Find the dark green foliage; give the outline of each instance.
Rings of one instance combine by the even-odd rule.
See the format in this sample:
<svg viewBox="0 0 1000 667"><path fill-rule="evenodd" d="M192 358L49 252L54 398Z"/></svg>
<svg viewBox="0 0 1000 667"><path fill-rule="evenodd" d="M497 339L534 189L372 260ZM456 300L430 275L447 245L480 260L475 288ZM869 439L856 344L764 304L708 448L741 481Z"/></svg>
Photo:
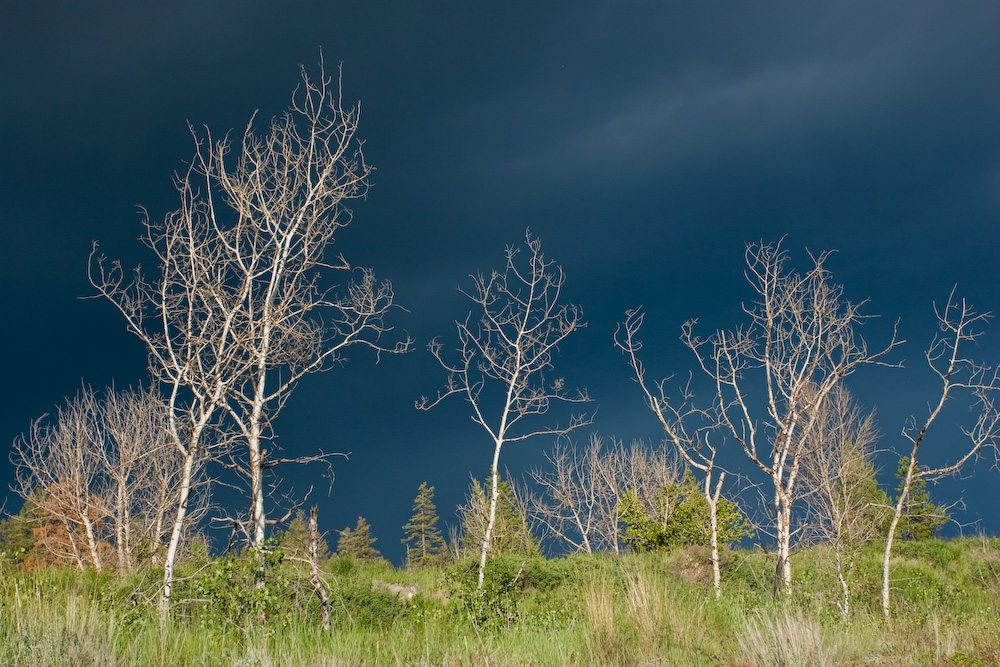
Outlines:
<svg viewBox="0 0 1000 667"><path fill-rule="evenodd" d="M634 489L628 489L619 502L619 515L626 529L621 539L635 551L642 552L680 545L705 545L710 543L710 506L691 471L686 469L683 482L659 489L654 499L640 499ZM720 496L717 507L718 542L720 546L754 535L753 529L736 504Z"/></svg>
<svg viewBox="0 0 1000 667"><path fill-rule="evenodd" d="M524 513L516 504L513 492L505 481L499 480L498 495L495 521L490 552L492 556L512 555L535 556L540 555L540 546L531 531ZM487 480L483 485L477 480L473 479L468 493L466 505L459 508L463 530L462 545L467 553L479 553L488 523L489 515L491 482Z"/></svg>
<svg viewBox="0 0 1000 667"><path fill-rule="evenodd" d="M436 526L439 519L433 500L434 487L428 487L425 481L420 486L413 507L413 514L409 522L403 526L406 536L402 541L407 547L406 564L407 568L420 568L440 565L447 561L448 554L441 532Z"/></svg>
<svg viewBox="0 0 1000 667"><path fill-rule="evenodd" d="M14 515L0 521L0 557L21 564L38 549L35 544L38 539L35 531L43 526L44 520L41 511L36 502L35 498L45 492L39 489L34 494L26 499L17 515Z"/></svg>
<svg viewBox="0 0 1000 667"><path fill-rule="evenodd" d="M382 559L381 553L372 546L378 540L371 535L370 526L363 517L359 517L356 527L353 531L349 528L339 531L338 550L338 555L365 560Z"/></svg>
<svg viewBox="0 0 1000 667"><path fill-rule="evenodd" d="M897 527L897 536L904 540L924 540L933 537L939 528L951 520L946 507L935 505L930 499L925 480L921 477L915 476L911 482L910 488L900 521ZM909 466L909 457L905 456L900 459L899 467L896 476L901 481L896 491L897 502L901 493L907 470Z"/></svg>
<svg viewBox="0 0 1000 667"><path fill-rule="evenodd" d="M333 615L336 624L349 627L371 627L381 629L391 627L394 622L404 611L403 602L396 596L385 591L373 589L370 582L352 581L339 586L333 594Z"/></svg>

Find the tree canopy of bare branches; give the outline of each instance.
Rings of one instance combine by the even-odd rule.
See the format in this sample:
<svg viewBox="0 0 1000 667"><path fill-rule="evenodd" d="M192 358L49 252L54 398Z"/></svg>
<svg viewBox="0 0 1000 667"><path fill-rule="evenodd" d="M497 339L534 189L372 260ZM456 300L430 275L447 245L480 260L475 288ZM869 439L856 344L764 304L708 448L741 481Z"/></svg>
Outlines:
<svg viewBox="0 0 1000 667"><path fill-rule="evenodd" d="M282 461L272 440L270 452L263 445L271 439L271 423L285 403L296 383L305 375L343 364L348 347L365 346L377 352L405 353L411 345L408 338L385 344L382 337L391 331L384 318L395 305L391 283L377 280L369 268L354 269L341 255L331 259L326 256L338 230L349 223L353 215L345 203L366 195L371 171L356 135L361 106L344 107L340 87L321 70L318 79L310 78L303 67L301 84L293 94L288 112L272 120L266 136L259 136L248 124L232 160L233 146L229 139L197 138L193 175L202 180L202 200L213 223L200 244L214 248L215 272L206 284L216 298L237 308L232 331L243 363L239 377L226 394L225 409L245 442L247 457L231 457L231 463L249 482L251 502L245 528L251 544L258 545L264 540L266 523L264 472ZM350 281L341 289L325 286L323 272L341 272Z"/></svg>
<svg viewBox="0 0 1000 667"><path fill-rule="evenodd" d="M150 390L130 389L120 392L109 389L102 398L85 386L49 423L44 416L34 423L28 436L15 442L12 458L18 472L18 492L26 498L33 497L48 519L39 538L56 560L70 560L82 568L88 564L100 570L111 564L127 572L135 567L137 559L154 560L161 557L167 516L177 495L173 492L179 474L178 463L167 439L165 406ZM196 504L196 511L188 516L189 523L198 520L202 506ZM115 545L111 554L109 542Z"/></svg>
<svg viewBox="0 0 1000 667"><path fill-rule="evenodd" d="M864 365L884 363L884 358L898 343L895 333L886 345L873 352L856 329L868 318L861 311L866 302L854 303L845 299L842 287L832 282L831 272L825 266L829 253L812 257L812 267L803 274L788 269L788 255L779 244L749 244L746 252L747 278L756 293L756 301L743 308L750 321L744 327L729 331L720 330L705 340L694 334L695 320L684 324L683 340L695 352L703 370L715 382L717 407L721 422L754 464L770 478L773 486L773 515L778 554L777 571L780 575L786 596L791 594L792 575L789 554L793 532L792 511L801 461L808 451L811 435L829 395L843 379ZM767 398L761 408L755 400L759 394Z"/></svg>
<svg viewBox="0 0 1000 667"><path fill-rule="evenodd" d="M562 377L550 377L554 353L568 336L585 325L580 308L560 301L565 277L562 269L542 254L540 241L527 232L524 262L519 248L508 246L506 253L506 266L502 272L473 276L473 290L464 293L475 303L476 313L457 323L459 343L456 362L446 361L443 343L435 338L427 347L448 373L446 388L433 401L425 397L416 402L419 409L429 409L451 395L464 395L472 410L472 420L487 432L494 445L491 469L492 484L489 520L481 547L479 582L481 587L496 515L499 458L504 444L526 440L534 436L563 434L590 422L586 416L571 415L563 426L536 423L536 418L546 414L554 403L582 403L590 400L585 391L569 392Z"/></svg>
<svg viewBox="0 0 1000 667"><path fill-rule="evenodd" d="M47 414L33 422L28 436L17 439L13 445L12 460L16 469L18 493L26 499L38 488L44 492L37 502L49 525L43 528L40 541L56 558L75 562L81 571L88 563L99 571L103 569L106 559L102 546L102 530L109 517L109 508L106 499L106 480L102 464L97 401L92 390L85 387L64 407L59 408L53 423L46 423Z"/></svg>
<svg viewBox="0 0 1000 667"><path fill-rule="evenodd" d="M315 80L302 71L302 84L294 91L289 111L270 122L268 133L261 138L249 123L231 161L232 141L195 133L195 154L187 170L175 178L181 205L160 223L145 217L146 241L158 259L158 274L148 280L139 271L128 281L119 262L109 264L94 251L91 262L91 283L124 315L128 328L146 344L154 377L160 381L168 400L168 428L174 448L184 463L178 486L178 510L164 568L164 609L170 598L173 563L196 465L207 455L226 461L246 478L250 490L249 517L237 520L255 546L263 540L266 523L264 472L281 460L263 446L271 437L271 423L301 376L343 362L345 349L358 344L380 351L402 352L409 348L409 339L383 346L382 337L389 329L382 319L395 303L390 283L377 281L369 269L353 269L341 256L331 260L324 256L337 230L351 220L347 200L365 196L370 171L355 135L361 107L344 107L339 89L322 70ZM328 287L320 275L325 268L354 277L340 290ZM221 423L224 414L247 451L243 458L232 449L236 440L210 425Z"/></svg>
<svg viewBox="0 0 1000 667"><path fill-rule="evenodd" d="M932 404L925 419L919 423L915 418L903 429L902 434L910 444L909 459L887 533L883 560L882 607L885 618L890 616L890 564L892 548L898 525L906 507L909 491L915 479L934 479L957 473L986 448L996 450L1000 433L1000 405L997 400L1000 389L1000 368L991 368L967 356L966 349L982 335L984 326L991 317L990 313L978 313L963 299L957 301L953 291L943 308L934 307L940 329L925 352L926 362L941 383L937 402ZM928 432L956 392L971 396L976 421L961 427L966 438L963 445L955 447L957 458L938 467L921 467L917 461Z"/></svg>

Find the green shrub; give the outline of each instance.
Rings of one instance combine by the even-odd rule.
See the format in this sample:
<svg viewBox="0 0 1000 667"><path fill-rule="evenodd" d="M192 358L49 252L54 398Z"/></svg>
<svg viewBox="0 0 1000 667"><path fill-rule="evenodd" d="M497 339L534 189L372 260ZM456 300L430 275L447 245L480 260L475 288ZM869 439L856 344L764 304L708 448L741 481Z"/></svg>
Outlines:
<svg viewBox="0 0 1000 667"><path fill-rule="evenodd" d="M340 583L337 590L333 595L333 617L339 626L384 629L390 627L402 615L404 608L402 601L394 595L385 591L374 589L370 582L366 585L362 582L354 582Z"/></svg>
<svg viewBox="0 0 1000 667"><path fill-rule="evenodd" d="M195 596L209 601L212 613L201 617L202 623L212 625L235 623L240 627L269 624L283 615L286 609L291 588L288 578L279 567L285 555L279 548L267 553L261 553L249 550L237 556L227 555L219 558L191 580L190 587Z"/></svg>

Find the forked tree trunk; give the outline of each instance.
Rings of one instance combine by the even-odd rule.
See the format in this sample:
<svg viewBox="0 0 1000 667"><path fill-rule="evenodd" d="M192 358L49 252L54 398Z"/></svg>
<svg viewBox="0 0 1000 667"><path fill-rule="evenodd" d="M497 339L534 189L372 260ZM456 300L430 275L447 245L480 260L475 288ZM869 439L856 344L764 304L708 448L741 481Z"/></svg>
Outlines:
<svg viewBox="0 0 1000 667"><path fill-rule="evenodd" d="M778 558L775 575L775 592L781 591L785 596L790 598L791 591L790 538L791 537L790 522L791 505L790 500L780 486L780 482L775 479L777 488L774 501L776 516L775 522Z"/></svg>

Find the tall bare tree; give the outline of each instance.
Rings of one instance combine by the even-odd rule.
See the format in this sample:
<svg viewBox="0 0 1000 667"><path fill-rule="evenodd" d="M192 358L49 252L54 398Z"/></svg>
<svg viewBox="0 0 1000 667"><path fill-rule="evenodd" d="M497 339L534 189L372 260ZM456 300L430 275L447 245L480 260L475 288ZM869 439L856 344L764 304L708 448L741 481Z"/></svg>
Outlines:
<svg viewBox="0 0 1000 667"><path fill-rule="evenodd" d="M336 232L351 221L351 211L344 204L367 194L371 167L365 162L361 143L356 137L361 105L344 106L339 83L326 76L322 68L315 80L302 68L302 83L293 94L288 111L271 121L265 136L256 134L251 120L235 150L228 137L198 139L194 172L201 180L201 201L212 224L201 244L212 247L216 263L212 291L224 294L238 311L232 331L243 362L237 381L228 388L225 405L246 446L246 457L233 458L233 465L246 476L250 489L250 507L245 529L252 545L259 545L265 538L266 517L264 472L282 461L272 441L270 452L264 447L271 438L271 424L302 376L344 363L346 348L359 345L381 352L405 352L410 346L409 338L383 345L382 338L390 329L383 320L395 304L391 283L377 281L370 269L353 269L342 256L326 257ZM341 291L328 285L323 269L353 277Z"/></svg>
<svg viewBox="0 0 1000 667"><path fill-rule="evenodd" d="M802 274L787 269L788 254L778 245L749 244L746 253L746 276L757 295L756 302L743 308L750 320L746 326L732 331L718 331L706 340L694 335L695 320L684 325L683 340L695 353L704 372L715 382L717 408L724 428L739 442L748 458L770 478L773 488L773 516L778 555L776 577L787 596L791 594L792 571L789 556L793 533L792 514L800 465L828 396L844 378L866 364L882 364L885 357L898 343L895 333L885 347L872 352L856 329L869 317L860 312L866 301L856 304L844 299L842 287L832 282L831 272L825 267L828 252L812 258L812 268ZM766 398L762 407L755 399L759 391Z"/></svg>
<svg viewBox="0 0 1000 667"><path fill-rule="evenodd" d="M851 585L856 558L863 548L882 533L888 514L887 497L878 487L872 462L878 435L874 412L865 414L846 389L839 387L830 394L814 430L808 452L801 464L801 494L806 516L806 540L828 543L833 555L837 581L842 592L838 606L845 621L850 617Z"/></svg>
<svg viewBox="0 0 1000 667"><path fill-rule="evenodd" d="M335 231L350 221L350 211L341 202L364 195L370 168L365 164L355 134L360 108L342 106L339 89L322 71L315 81L302 70L302 85L293 94L290 110L273 121L265 137L255 135L252 123L245 129L234 165L229 165L230 140L195 136L195 153L188 169L175 180L182 204L160 224L146 219L146 241L159 259L159 277L148 281L139 273L126 283L121 266L92 255L91 281L125 316L129 329L147 345L153 372L168 397L168 427L175 448L183 462L176 516L164 566L164 609L169 601L173 567L197 467L206 456L226 453L231 466L244 475L250 486L249 518L240 521L253 545L261 544L266 526L264 472L282 459L266 456L271 423L301 376L341 362L346 347L362 344L380 351L405 351L408 340L386 347L378 341L387 330L382 318L394 303L390 284L377 282L369 270L353 271L343 258L323 258ZM358 275L340 294L322 282L318 273L325 267ZM221 423L220 413L233 423L247 451L246 459L237 455L226 433L212 426Z"/></svg>
<svg viewBox="0 0 1000 667"><path fill-rule="evenodd" d="M883 556L882 609L886 619L890 614L890 565L892 549L898 526L906 506L911 486L915 479L935 479L954 474L988 447L995 450L1000 436L1000 405L997 400L1000 389L1000 368L991 368L966 356L965 348L973 344L983 333L982 327L991 316L989 313L976 313L964 299L956 300L953 291L943 308L934 307L940 329L925 353L927 363L940 382L940 391L937 403L933 404L922 423L913 419L901 432L911 445L909 460L886 536L886 542ZM939 467L919 467L918 458L930 427L935 423L956 392L967 393L972 396L977 419L971 426L963 426L962 431L967 439L957 452L958 458Z"/></svg>
<svg viewBox="0 0 1000 667"><path fill-rule="evenodd" d="M175 180L181 205L158 223L145 216L145 241L158 258L158 274L148 280L138 269L129 281L120 262L108 263L95 246L90 261L90 283L123 314L128 328L147 348L150 370L166 398L168 435L181 472L170 504L175 508L163 562L164 574L160 608L165 614L172 596L174 564L189 521L188 510L200 468L218 442L219 431L213 427L229 393L246 368L246 355L236 339L235 326L242 315L241 297L218 279L226 258L220 247L207 243L215 227L208 208L195 186L193 166Z"/></svg>
<svg viewBox="0 0 1000 667"><path fill-rule="evenodd" d="M481 545L479 583L481 588L495 521L499 484L499 460L503 445L542 435L561 435L590 422L588 417L572 414L564 426L537 424L535 419L548 412L553 403L580 403L590 401L585 391L568 392L562 377L549 378L553 357L559 346L568 336L585 325L579 307L560 302L565 276L560 266L542 256L540 240L532 237L529 230L526 234L526 255L523 262L520 249L510 246L506 250L506 266L502 272L473 276L473 290L464 293L475 303L476 313L457 323L459 341L457 362L445 360L443 344L435 338L427 347L449 373L445 389L433 401L425 397L416 402L419 409L429 409L453 394L463 395L472 409L472 419L487 432L494 446L491 468L491 495L489 521Z"/></svg>
<svg viewBox="0 0 1000 667"><path fill-rule="evenodd" d="M682 390L679 396L671 401L665 389L665 379L651 385L646 380L644 367L637 355L642 348L642 343L637 337L644 319L644 314L637 309L626 313L626 319L616 331L615 342L627 357L647 405L659 421L667 439L687 465L701 473L701 488L709 508L709 538L713 576L714 593L717 599L721 596L721 574L718 541L719 535L718 508L726 472L716 468L717 448L711 443L710 433L717 428L717 421L708 411L693 406L690 385Z"/></svg>

